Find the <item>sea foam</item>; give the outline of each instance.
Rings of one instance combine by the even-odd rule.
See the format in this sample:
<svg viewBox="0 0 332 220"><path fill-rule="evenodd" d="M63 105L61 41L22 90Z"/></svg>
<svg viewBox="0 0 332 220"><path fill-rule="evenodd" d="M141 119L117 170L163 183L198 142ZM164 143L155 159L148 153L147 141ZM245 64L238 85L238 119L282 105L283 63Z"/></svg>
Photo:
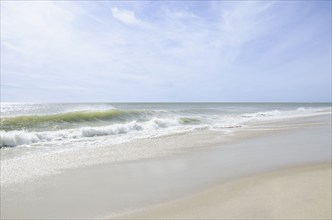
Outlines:
<svg viewBox="0 0 332 220"><path fill-rule="evenodd" d="M40 141L40 138L34 133L30 133L23 131L12 131L8 132L0 132L0 145L1 147L8 146L14 146L26 144L30 144L35 143Z"/></svg>

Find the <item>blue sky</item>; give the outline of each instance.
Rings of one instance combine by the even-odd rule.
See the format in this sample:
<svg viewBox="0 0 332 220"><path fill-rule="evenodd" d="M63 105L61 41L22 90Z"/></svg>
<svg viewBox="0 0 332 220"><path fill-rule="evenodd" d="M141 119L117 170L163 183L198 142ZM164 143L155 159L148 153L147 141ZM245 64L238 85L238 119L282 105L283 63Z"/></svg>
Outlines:
<svg viewBox="0 0 332 220"><path fill-rule="evenodd" d="M145 1L60 1L1 1L1 101L28 102L106 102L192 101L251 102L310 102L331 101L331 1L216 1L212 2L166 1L153 2Z"/></svg>

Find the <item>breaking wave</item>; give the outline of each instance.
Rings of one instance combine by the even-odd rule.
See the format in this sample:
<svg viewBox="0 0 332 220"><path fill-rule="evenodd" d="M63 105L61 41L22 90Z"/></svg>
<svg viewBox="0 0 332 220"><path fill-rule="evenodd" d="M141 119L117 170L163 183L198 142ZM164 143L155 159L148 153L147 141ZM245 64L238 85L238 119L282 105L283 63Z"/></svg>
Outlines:
<svg viewBox="0 0 332 220"><path fill-rule="evenodd" d="M113 110L101 111L93 111L71 112L59 114L45 115L35 115L23 116L9 117L1 118L1 129L6 131L23 129L38 128L43 128L52 126L55 128L63 128L71 124L86 122L111 121L119 122L142 118L149 114L153 114L153 111L139 110L125 110L111 109Z"/></svg>
<svg viewBox="0 0 332 220"><path fill-rule="evenodd" d="M1 137L0 142L0 147L11 147L19 145L27 145L39 142L54 141L58 141L66 139L74 139L79 138L100 136L115 135L126 134L136 132L143 132L152 133L158 130L166 128L180 126L181 124L179 120L175 119L162 119L154 118L150 120L143 122L133 121L126 123L121 123L113 124L108 126L92 127L83 127L75 129L67 129L55 131L31 132L25 130L17 131L1 131L0 134Z"/></svg>

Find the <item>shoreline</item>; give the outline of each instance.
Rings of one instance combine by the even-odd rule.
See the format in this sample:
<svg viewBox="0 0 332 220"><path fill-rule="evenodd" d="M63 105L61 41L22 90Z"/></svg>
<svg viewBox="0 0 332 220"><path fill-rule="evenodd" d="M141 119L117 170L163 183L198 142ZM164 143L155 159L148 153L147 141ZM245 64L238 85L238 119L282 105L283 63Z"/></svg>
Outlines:
<svg viewBox="0 0 332 220"><path fill-rule="evenodd" d="M305 165L267 172L237 179L222 183L212 188L178 199L132 211L129 213L110 216L109 219L331 219L332 210L331 173L331 163L322 163L324 164Z"/></svg>
<svg viewBox="0 0 332 220"><path fill-rule="evenodd" d="M105 164L129 163L135 161L146 160L177 156L178 154L189 153L210 148L221 147L225 145L233 144L256 138L278 134L309 127L317 127L326 125L326 121L330 122L332 117L331 112L324 111L313 115L299 116L287 118L256 121L242 127L232 129L218 130L196 130L188 132L165 135L149 138L139 138L123 143L113 145L106 147L81 147L74 149L62 149L61 151L48 154L36 155L35 152L44 151L44 149L32 147L26 148L17 147L1 149L1 165L2 169L1 176L1 187L24 182L35 181L41 178L53 175L58 175L65 170L77 169ZM28 155L27 158L12 158L14 155ZM184 139L191 139L190 144ZM31 154L35 154L33 157L28 156Z"/></svg>
<svg viewBox="0 0 332 220"><path fill-rule="evenodd" d="M188 134L151 139L142 140L122 146L129 146L148 157L137 160L133 160L111 163L105 163L70 169L66 169L57 174L44 176L21 183L17 183L1 188L1 218L51 218L55 219L70 218L107 218L112 214L148 207L152 204L158 204L189 196L228 182L254 175L297 166L306 166L312 164L331 163L331 114L325 115L262 123L240 129L226 138L216 132ZM148 150L160 150L163 156L155 156ZM282 130L274 129L281 126ZM106 153L105 157L111 155Z"/></svg>

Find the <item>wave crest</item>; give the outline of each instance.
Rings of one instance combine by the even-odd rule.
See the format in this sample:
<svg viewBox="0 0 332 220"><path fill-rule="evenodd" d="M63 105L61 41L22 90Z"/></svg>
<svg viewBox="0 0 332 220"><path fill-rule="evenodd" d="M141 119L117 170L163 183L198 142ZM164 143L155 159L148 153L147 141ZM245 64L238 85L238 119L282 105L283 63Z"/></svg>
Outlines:
<svg viewBox="0 0 332 220"><path fill-rule="evenodd" d="M34 133L30 133L23 131L13 131L11 132L1 132L0 135L1 136L0 141L0 147L14 146L26 144L30 144L35 143L40 141L40 138Z"/></svg>
<svg viewBox="0 0 332 220"><path fill-rule="evenodd" d="M21 116L1 118L1 129L6 131L23 129L38 128L50 127L50 125L56 127L61 127L60 128L67 126L72 123L88 122L109 121L128 121L132 119L143 117L148 114L152 114L153 112L133 110L125 110L111 109L113 110L101 111L94 111L72 112L59 114L47 115L41 115Z"/></svg>

